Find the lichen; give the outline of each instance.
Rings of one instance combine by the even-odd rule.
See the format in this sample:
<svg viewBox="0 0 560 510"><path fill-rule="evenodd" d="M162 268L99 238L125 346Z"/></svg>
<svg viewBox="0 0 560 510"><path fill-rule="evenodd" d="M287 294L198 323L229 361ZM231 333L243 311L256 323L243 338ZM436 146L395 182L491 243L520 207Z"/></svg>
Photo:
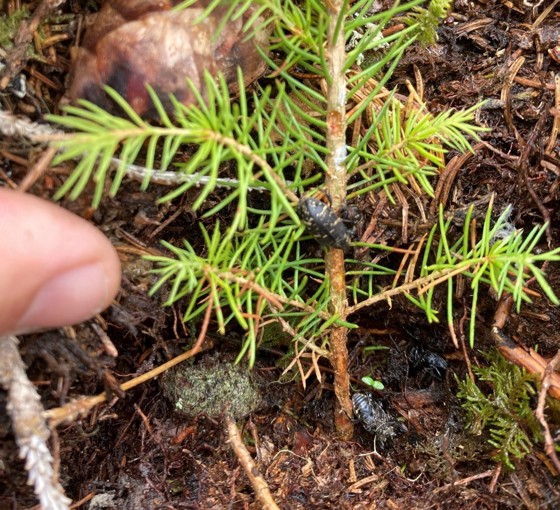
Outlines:
<svg viewBox="0 0 560 510"><path fill-rule="evenodd" d="M246 369L228 362L218 361L209 357L207 360L196 365L181 365L166 372L161 381L161 386L165 395L173 404L176 411L189 417L205 414L209 417L218 417L225 412L236 419L246 416L257 408L261 402L261 396L254 376Z"/></svg>

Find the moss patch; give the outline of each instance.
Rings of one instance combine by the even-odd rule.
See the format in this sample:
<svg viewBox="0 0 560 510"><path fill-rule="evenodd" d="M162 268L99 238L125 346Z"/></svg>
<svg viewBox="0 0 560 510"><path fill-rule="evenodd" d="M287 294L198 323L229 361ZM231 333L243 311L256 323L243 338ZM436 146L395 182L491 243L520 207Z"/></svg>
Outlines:
<svg viewBox="0 0 560 510"><path fill-rule="evenodd" d="M162 379L161 384L164 394L174 405L176 411L190 417L203 413L210 417L218 417L225 411L236 419L246 416L257 408L261 402L261 396L253 376L248 370L230 363L211 359L196 365L181 365L168 371Z"/></svg>

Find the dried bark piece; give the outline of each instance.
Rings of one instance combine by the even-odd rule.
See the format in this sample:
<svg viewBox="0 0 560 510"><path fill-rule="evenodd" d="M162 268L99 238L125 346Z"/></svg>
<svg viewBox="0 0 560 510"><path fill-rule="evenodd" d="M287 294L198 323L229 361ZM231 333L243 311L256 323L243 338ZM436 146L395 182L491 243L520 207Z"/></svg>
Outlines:
<svg viewBox="0 0 560 510"><path fill-rule="evenodd" d="M194 23L202 14L207 0L202 0L192 7L178 12L170 10L174 2L167 0L138 0L130 2L113 0L106 2L85 35L83 45L75 51L70 79L69 95L72 103L81 98L89 100L109 111L118 113L118 109L104 92L103 85L109 85L126 99L137 113L145 117L155 117L156 113L146 88L147 84L151 85L161 99L167 111L172 109L168 97L170 93L186 106L195 102L195 96L187 84L188 78L205 97L204 72L208 71L213 76L223 73L231 93L238 95L237 66L241 67L246 87L264 73L266 65L260 57L257 48L266 46L269 35L267 31L259 31L255 37L247 40L247 33L243 31L244 24L254 11L250 10L238 20L228 22L222 31L218 33L220 23L228 9L228 5L219 6L203 21ZM262 23L265 19L259 18L256 23Z"/></svg>

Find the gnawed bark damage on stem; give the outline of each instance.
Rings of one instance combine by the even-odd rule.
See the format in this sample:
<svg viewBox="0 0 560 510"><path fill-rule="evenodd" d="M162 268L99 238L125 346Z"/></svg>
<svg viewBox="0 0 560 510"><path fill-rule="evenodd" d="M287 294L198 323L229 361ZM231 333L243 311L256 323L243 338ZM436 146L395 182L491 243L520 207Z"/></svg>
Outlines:
<svg viewBox="0 0 560 510"><path fill-rule="evenodd" d="M325 182L327 192L331 199L333 208L338 211L344 206L346 196L347 173L345 164L346 156L346 78L343 68L346 55L344 33L345 2L338 0L325 0L330 16L326 56L327 54L330 79L328 90L327 145L330 154L327 159L328 169ZM352 409L348 369L347 329L343 327L333 327L330 334L330 361L334 369L334 387L337 400L335 411L335 423L338 434L345 439L349 439L353 436ZM329 248L326 258L326 270L330 280L331 312L344 320L347 315L348 304L346 294L344 254L341 249Z"/></svg>

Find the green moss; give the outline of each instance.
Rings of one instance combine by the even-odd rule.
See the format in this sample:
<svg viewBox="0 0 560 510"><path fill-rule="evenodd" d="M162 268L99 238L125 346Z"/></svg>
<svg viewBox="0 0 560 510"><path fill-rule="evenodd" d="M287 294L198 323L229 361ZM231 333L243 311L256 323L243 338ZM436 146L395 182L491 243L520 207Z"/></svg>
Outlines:
<svg viewBox="0 0 560 510"><path fill-rule="evenodd" d="M483 431L489 435L487 441L495 450L494 459L510 469L514 469L514 459L521 459L531 452L535 443L542 440L540 426L534 414L532 405L536 405L535 376L504 359L498 352L494 351L485 356L491 364L485 367L472 367L478 380L478 384L473 383L468 377L463 381L458 381L459 391L458 395L466 412L467 421L473 434L480 435Z"/></svg>
<svg viewBox="0 0 560 510"><path fill-rule="evenodd" d="M22 21L29 17L29 11L25 8L16 11L10 16L0 16L0 47L6 49L13 46L13 39Z"/></svg>
<svg viewBox="0 0 560 510"><path fill-rule="evenodd" d="M453 2L450 0L431 0L427 7L415 7L412 12L404 18L405 25L416 26L415 35L420 42L425 46L434 44L438 40L437 29L444 17L445 18L452 7Z"/></svg>
<svg viewBox="0 0 560 510"><path fill-rule="evenodd" d="M176 411L190 417L203 413L210 417L218 417L225 411L236 419L246 416L257 408L261 401L261 396L253 375L248 370L228 362L217 361L211 357L204 362L194 365L181 365L170 370L162 377L161 384L164 394L174 404Z"/></svg>
<svg viewBox="0 0 560 510"><path fill-rule="evenodd" d="M430 474L433 478L450 482L453 480L460 465L480 462L481 457L485 457L490 447L487 443L481 442L479 438L471 435L458 434L455 430L452 434L447 432L428 436L416 446L414 448L415 456L419 458L418 464L422 467L422 471ZM441 454L445 451L445 455Z"/></svg>

